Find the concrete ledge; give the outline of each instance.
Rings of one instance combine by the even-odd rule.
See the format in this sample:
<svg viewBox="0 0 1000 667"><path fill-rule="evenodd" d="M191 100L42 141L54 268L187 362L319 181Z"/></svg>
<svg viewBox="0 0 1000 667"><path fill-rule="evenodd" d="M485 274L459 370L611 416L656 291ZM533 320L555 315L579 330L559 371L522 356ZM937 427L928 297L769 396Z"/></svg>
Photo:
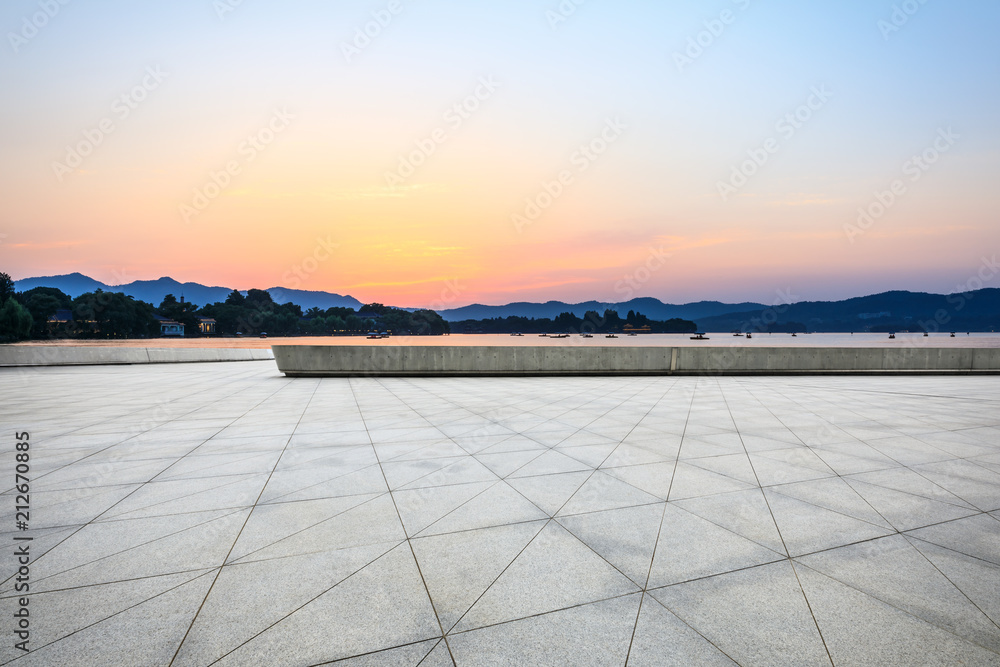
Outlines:
<svg viewBox="0 0 1000 667"><path fill-rule="evenodd" d="M267 360L274 358L270 349L211 348L162 348L95 346L8 345L0 346L0 367L37 366L94 365L209 362Z"/></svg>
<svg viewBox="0 0 1000 667"><path fill-rule="evenodd" d="M394 376L671 375L902 374L969 374L1000 373L1000 348L912 348L652 347L445 346L277 345L272 348L279 371L288 376Z"/></svg>

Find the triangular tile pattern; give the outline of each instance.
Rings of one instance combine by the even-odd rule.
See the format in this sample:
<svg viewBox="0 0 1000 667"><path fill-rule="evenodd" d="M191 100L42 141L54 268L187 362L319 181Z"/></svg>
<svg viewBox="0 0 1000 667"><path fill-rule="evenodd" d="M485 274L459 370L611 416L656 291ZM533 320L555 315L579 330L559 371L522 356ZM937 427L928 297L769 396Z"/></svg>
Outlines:
<svg viewBox="0 0 1000 667"><path fill-rule="evenodd" d="M664 513L664 503L651 504L561 517L558 522L576 537L640 587L645 587L656 544L656 537L659 532Z"/></svg>
<svg viewBox="0 0 1000 667"><path fill-rule="evenodd" d="M776 525L774 516L761 489L748 490L724 493L677 501L675 505L733 533L767 548L777 553L786 554L786 549Z"/></svg>
<svg viewBox="0 0 1000 667"><path fill-rule="evenodd" d="M656 667L686 667L690 665L702 665L724 667L736 665L734 661L702 635L697 632L662 605L651 595L647 593L644 598L635 631L628 661L629 665Z"/></svg>
<svg viewBox="0 0 1000 667"><path fill-rule="evenodd" d="M563 516L623 508L660 503L660 499L610 475L602 471L595 471L560 510L558 515Z"/></svg>
<svg viewBox="0 0 1000 667"><path fill-rule="evenodd" d="M446 631L451 629L524 549L546 524L544 520L412 539L413 549L442 625Z"/></svg>
<svg viewBox="0 0 1000 667"><path fill-rule="evenodd" d="M222 665L243 665L254 662L276 664L288 659L289 648L294 642L296 659L307 664L381 650L440 636L440 628L409 546L403 544L369 564L356 573L258 634L227 654L215 664Z"/></svg>
<svg viewBox="0 0 1000 667"><path fill-rule="evenodd" d="M668 503L664 512L656 546L656 553L649 574L648 587L654 588L716 575L784 559L786 554L770 549L684 509L674 503Z"/></svg>
<svg viewBox="0 0 1000 667"><path fill-rule="evenodd" d="M398 666L419 667L446 665L450 666L454 664L449 657L446 662L440 662L439 658L442 650L447 654L447 648L442 639L423 641L374 652L325 664L329 664L339 667L394 667ZM436 657L431 659L432 654Z"/></svg>
<svg viewBox="0 0 1000 667"><path fill-rule="evenodd" d="M576 472L533 477L507 478L507 483L549 516L554 516L587 481L592 475L591 471Z"/></svg>
<svg viewBox="0 0 1000 667"><path fill-rule="evenodd" d="M741 664L772 664L829 665L829 659L820 634L790 563L783 561L654 590L649 593L665 607L737 662Z"/></svg>
<svg viewBox="0 0 1000 667"><path fill-rule="evenodd" d="M583 543L555 522L549 522L466 613L455 627L458 632L509 621L610 598L637 591L639 587Z"/></svg>
<svg viewBox="0 0 1000 667"><path fill-rule="evenodd" d="M980 665L997 664L999 656L994 652L974 644L906 612L806 567L800 567L798 576L824 638L834 664L925 665Z"/></svg>
<svg viewBox="0 0 1000 667"><path fill-rule="evenodd" d="M26 654L14 664L83 666L109 663L108 637L115 637L114 659L124 664L146 665L168 664L182 641L200 603L205 597L213 580L211 573L207 573L108 617L97 623L71 634L64 627L59 630L63 637Z"/></svg>
<svg viewBox="0 0 1000 667"><path fill-rule="evenodd" d="M452 635L449 639L457 664L552 665L582 665L611 666L624 665L629 653L629 647L641 595L633 594L602 601L560 609L529 618L503 623Z"/></svg>
<svg viewBox="0 0 1000 667"><path fill-rule="evenodd" d="M212 588L212 593L205 602L175 661L175 665L200 665L209 664L241 646L310 602L322 591L331 589L398 546L399 542L351 547L311 554L255 561L224 566ZM282 582L284 574L291 570L298 575Z"/></svg>
<svg viewBox="0 0 1000 667"><path fill-rule="evenodd" d="M981 609L928 558L900 534L885 538L799 558L799 562L818 572L965 639L1000 653L1000 630Z"/></svg>
<svg viewBox="0 0 1000 667"><path fill-rule="evenodd" d="M38 594L30 597L31 625L31 646L37 652L73 633L98 631L103 623L107 627L119 622L115 617L129 614L140 606L148 604L153 605L160 596L173 596L176 590L197 579L204 580L205 588L201 589L203 596L214 573L212 569L178 574L151 577L142 579L81 587ZM21 653L8 644L0 649L0 655L5 662Z"/></svg>
<svg viewBox="0 0 1000 667"><path fill-rule="evenodd" d="M504 481L496 483L467 502L442 517L420 532L419 536L465 531L488 527L527 522L548 518L547 514Z"/></svg>
<svg viewBox="0 0 1000 667"><path fill-rule="evenodd" d="M846 514L801 501L778 493L773 488L763 490L770 509L789 555L795 556L886 536L893 533L892 529L860 520Z"/></svg>
<svg viewBox="0 0 1000 667"><path fill-rule="evenodd" d="M985 378L482 378L290 380L274 377L273 364L213 364L214 384L185 369L68 369L73 392L42 372L30 401L0 386L14 419L49 409L50 457L40 465L37 599L55 621L38 627L46 645L24 663L102 664L110 654L95 639L131 632L125 651L143 664L239 664L280 661L354 665L486 663L683 664L878 662L996 663L1000 591L999 426L984 405L996 382ZM162 641L147 641L162 617L169 619ZM135 414L149 421L144 432L130 432ZM108 460L120 463L111 475L95 475ZM9 577L0 597L15 596Z"/></svg>

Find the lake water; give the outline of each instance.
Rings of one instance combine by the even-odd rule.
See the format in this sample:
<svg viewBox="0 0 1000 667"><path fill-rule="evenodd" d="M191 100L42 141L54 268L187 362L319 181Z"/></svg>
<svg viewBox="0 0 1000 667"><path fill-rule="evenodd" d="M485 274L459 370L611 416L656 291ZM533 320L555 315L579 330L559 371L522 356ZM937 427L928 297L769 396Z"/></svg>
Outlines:
<svg viewBox="0 0 1000 667"><path fill-rule="evenodd" d="M932 334L926 337L921 334L896 334L895 339L889 339L888 334L860 333L851 334L829 333L805 334L754 334L752 339L734 336L730 333L707 333L708 340L690 340L690 334L644 334L633 336L619 334L618 338L610 339L599 333L588 339L576 334L566 338L552 338L529 334L517 337L506 334L456 334L445 336L395 336L385 339L370 340L362 336L343 337L339 336L244 338L143 339L129 340L73 340L29 341L19 345L107 346L167 348L239 348L244 349L267 348L273 345L362 345L389 346L408 345L431 346L457 345L466 346L656 346L675 347L686 346L795 347L971 347L1000 348L1000 333L970 333L960 332L953 339L946 333Z"/></svg>

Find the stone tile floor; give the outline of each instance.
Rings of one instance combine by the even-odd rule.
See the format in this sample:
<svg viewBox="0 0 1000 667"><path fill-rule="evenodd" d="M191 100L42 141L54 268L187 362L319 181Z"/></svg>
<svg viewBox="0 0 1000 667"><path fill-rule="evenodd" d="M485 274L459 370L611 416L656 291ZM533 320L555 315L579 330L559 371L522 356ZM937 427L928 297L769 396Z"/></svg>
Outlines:
<svg viewBox="0 0 1000 667"><path fill-rule="evenodd" d="M1000 664L1000 377L285 379L271 362L0 370L3 495L1 505L3 643L0 662L21 665L403 665ZM31 653L14 649L14 536L31 536ZM31 433L30 529L15 530L13 432Z"/></svg>

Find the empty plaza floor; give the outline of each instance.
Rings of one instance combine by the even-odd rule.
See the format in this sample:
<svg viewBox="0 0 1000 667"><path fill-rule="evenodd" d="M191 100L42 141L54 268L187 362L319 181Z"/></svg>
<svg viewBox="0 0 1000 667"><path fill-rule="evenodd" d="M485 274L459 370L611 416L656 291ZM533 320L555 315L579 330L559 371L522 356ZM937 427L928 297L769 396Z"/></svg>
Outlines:
<svg viewBox="0 0 1000 667"><path fill-rule="evenodd" d="M1000 665L1000 377L687 377L287 379L268 362L20 369L0 369L2 444L0 663L19 665L673 665ZM28 434L28 499L15 488L17 434ZM17 610L29 608L27 653L16 647ZM28 522L16 516L18 505L30 505ZM15 552L27 548L27 575Z"/></svg>

